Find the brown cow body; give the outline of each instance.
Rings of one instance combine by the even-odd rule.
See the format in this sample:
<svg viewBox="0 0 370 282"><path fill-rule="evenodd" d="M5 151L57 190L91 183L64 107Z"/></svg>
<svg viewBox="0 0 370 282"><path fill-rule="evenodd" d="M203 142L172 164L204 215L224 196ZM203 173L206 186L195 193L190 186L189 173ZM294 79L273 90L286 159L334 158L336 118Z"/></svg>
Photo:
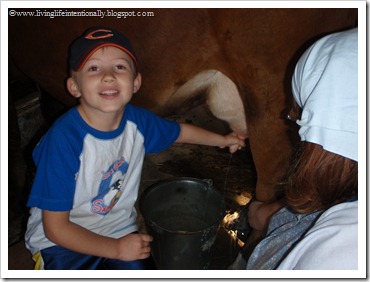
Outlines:
<svg viewBox="0 0 370 282"><path fill-rule="evenodd" d="M292 147L291 138L288 133L289 127L281 115L291 103L290 79L295 62L305 49L314 41L325 34L353 27L357 17L357 9L150 9L155 13L155 17L132 17L124 19L108 18L101 19L88 17L74 18L61 17L52 19L45 17L9 17L9 53L20 69L65 105L71 106L76 102L67 93L64 85L66 74L67 48L72 40L90 26L99 25L115 28L129 37L139 58L139 69L143 77L143 86L132 102L165 116L177 111L186 110L186 106L206 102L212 112L215 116L228 122L235 131L246 132L245 120L247 123L251 149L258 176L256 191L258 199L264 201L274 200L276 196L275 189L287 166Z"/></svg>

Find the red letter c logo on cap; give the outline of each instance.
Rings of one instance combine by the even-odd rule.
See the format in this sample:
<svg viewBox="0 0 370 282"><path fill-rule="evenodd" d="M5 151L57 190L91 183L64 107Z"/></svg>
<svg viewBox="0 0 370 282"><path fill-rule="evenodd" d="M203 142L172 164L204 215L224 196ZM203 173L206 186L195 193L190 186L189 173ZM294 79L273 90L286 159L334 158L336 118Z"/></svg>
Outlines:
<svg viewBox="0 0 370 282"><path fill-rule="evenodd" d="M101 29L100 30L96 30L88 34L85 38L88 39L92 39L92 40L105 38L110 37L114 36L113 35L111 30ZM97 33L106 33L104 34L99 36L95 36L93 35Z"/></svg>

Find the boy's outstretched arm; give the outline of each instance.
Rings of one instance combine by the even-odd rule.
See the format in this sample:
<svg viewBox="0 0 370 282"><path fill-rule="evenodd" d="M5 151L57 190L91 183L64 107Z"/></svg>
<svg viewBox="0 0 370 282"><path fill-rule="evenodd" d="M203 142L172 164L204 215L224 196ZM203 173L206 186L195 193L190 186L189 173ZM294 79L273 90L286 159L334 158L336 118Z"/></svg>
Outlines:
<svg viewBox="0 0 370 282"><path fill-rule="evenodd" d="M184 123L180 123L181 130L178 139L174 142L179 143L185 143L203 145L212 146L216 146L222 148L229 147L229 152L233 153L245 146L245 142L246 136L242 136L237 134L233 132L226 135L221 135L193 125Z"/></svg>

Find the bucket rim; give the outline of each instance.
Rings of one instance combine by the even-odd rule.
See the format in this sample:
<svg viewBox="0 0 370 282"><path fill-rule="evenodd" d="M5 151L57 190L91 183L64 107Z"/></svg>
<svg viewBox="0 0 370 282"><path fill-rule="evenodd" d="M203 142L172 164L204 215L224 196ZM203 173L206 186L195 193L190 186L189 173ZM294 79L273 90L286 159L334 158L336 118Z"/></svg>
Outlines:
<svg viewBox="0 0 370 282"><path fill-rule="evenodd" d="M201 182L211 187L213 187L213 181L210 179L203 179L192 177L169 177L171 178L167 178L159 180L152 184L147 187L143 193L144 193L150 188L154 186L158 186L159 184L176 181L177 180L184 180L197 182Z"/></svg>
<svg viewBox="0 0 370 282"><path fill-rule="evenodd" d="M226 215L226 207L224 199L222 196L213 186L212 180L208 179L202 179L190 177L173 177L169 178L163 179L152 184L145 189L141 195L139 201L139 208L140 212L146 222L147 220L150 224L163 230L167 232L176 234L181 235L188 235L201 233L215 225L220 222L222 218ZM161 226L144 216L142 203L144 198L148 194L156 187L164 183L176 181L180 181L181 180L192 181L200 183L205 184L211 189L220 197L221 201L222 208L219 210L222 210L216 220L209 224L205 227L199 230L195 231L186 231L178 230L174 231Z"/></svg>

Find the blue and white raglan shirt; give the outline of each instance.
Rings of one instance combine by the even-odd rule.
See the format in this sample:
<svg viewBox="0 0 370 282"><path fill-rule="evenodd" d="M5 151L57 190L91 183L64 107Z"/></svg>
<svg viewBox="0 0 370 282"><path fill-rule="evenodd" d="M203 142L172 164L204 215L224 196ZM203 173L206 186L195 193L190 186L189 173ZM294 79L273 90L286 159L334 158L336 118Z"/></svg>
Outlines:
<svg viewBox="0 0 370 282"><path fill-rule="evenodd" d="M70 110L59 119L55 123L42 139L33 152L33 157L37 167L37 171L28 203L31 208L26 235L26 245L32 254L55 244L47 239L44 232L42 221L42 210L59 211L70 211L70 220L75 223L95 233L114 238L118 238L138 230L134 205L138 195L142 166L145 154L160 152L172 145L179 135L180 127L177 123L160 118L150 111L131 105L127 105L119 128L110 132L99 131L89 126L82 118L75 107Z"/></svg>

